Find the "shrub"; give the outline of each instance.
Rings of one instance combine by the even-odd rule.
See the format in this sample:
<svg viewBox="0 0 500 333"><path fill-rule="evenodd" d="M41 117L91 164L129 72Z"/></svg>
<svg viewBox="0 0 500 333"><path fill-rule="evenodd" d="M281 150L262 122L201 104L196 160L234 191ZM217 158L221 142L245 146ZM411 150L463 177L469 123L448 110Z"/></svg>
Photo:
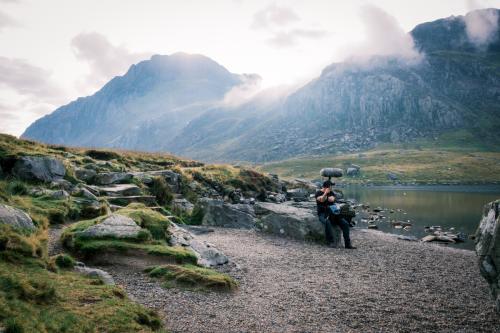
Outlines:
<svg viewBox="0 0 500 333"><path fill-rule="evenodd" d="M198 205L195 205L191 214L185 221L188 223L186 224L195 225L201 225L204 215L203 209Z"/></svg>

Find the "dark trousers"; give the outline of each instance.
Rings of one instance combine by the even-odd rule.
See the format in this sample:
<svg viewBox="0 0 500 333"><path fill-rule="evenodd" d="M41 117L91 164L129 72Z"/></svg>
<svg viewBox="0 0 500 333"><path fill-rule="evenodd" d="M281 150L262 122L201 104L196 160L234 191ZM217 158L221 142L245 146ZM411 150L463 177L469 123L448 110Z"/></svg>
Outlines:
<svg viewBox="0 0 500 333"><path fill-rule="evenodd" d="M350 235L350 226L348 222L343 218L339 215L336 215L324 213L318 213L319 220L325 227L325 233L327 244L333 243L333 230L332 225L338 225L342 231L345 244L345 248L351 246Z"/></svg>

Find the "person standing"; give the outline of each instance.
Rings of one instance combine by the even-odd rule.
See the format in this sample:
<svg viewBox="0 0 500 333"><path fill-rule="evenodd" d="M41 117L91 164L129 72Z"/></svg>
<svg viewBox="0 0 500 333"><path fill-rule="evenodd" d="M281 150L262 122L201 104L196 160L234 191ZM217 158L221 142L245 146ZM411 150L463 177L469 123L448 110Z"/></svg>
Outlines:
<svg viewBox="0 0 500 333"><path fill-rule="evenodd" d="M317 191L315 195L317 206L317 211L319 220L325 227L325 234L327 246L331 247L335 247L333 240L333 232L332 223L337 225L342 229L346 249L356 249L356 247L352 246L350 239L350 234L349 223L339 215L335 215L330 211L330 206L334 204L336 199L331 187L333 185L331 181L327 180L323 184L321 189Z"/></svg>

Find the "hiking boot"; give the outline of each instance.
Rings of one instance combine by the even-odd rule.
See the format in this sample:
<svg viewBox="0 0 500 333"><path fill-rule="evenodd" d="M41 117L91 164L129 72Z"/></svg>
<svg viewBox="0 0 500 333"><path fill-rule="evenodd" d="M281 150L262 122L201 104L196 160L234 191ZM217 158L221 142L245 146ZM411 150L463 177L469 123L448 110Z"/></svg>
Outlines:
<svg viewBox="0 0 500 333"><path fill-rule="evenodd" d="M347 249L356 249L358 248L351 245L349 245L344 247Z"/></svg>

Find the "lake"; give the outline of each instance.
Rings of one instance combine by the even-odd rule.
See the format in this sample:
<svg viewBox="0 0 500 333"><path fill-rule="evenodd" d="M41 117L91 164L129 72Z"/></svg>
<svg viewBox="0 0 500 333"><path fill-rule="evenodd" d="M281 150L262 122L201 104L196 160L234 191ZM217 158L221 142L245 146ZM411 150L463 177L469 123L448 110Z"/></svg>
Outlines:
<svg viewBox="0 0 500 333"><path fill-rule="evenodd" d="M484 205L489 202L500 198L500 186L373 186L369 187L361 186L348 186L341 188L346 199L355 199L358 203L369 204L371 209L379 206L385 209L394 209L394 214L386 211L382 214L388 217L384 221L378 223L379 230L387 232L421 238L429 233L425 232L424 226L441 226L444 232L453 227L458 232L462 232L468 235L474 234L481 218ZM389 221L393 219L399 221L409 221L413 224L410 230L394 229ZM458 243L451 246L473 250L475 241L469 239L464 243ZM358 222L357 227L366 228L367 224ZM398 213L398 209L403 210Z"/></svg>

